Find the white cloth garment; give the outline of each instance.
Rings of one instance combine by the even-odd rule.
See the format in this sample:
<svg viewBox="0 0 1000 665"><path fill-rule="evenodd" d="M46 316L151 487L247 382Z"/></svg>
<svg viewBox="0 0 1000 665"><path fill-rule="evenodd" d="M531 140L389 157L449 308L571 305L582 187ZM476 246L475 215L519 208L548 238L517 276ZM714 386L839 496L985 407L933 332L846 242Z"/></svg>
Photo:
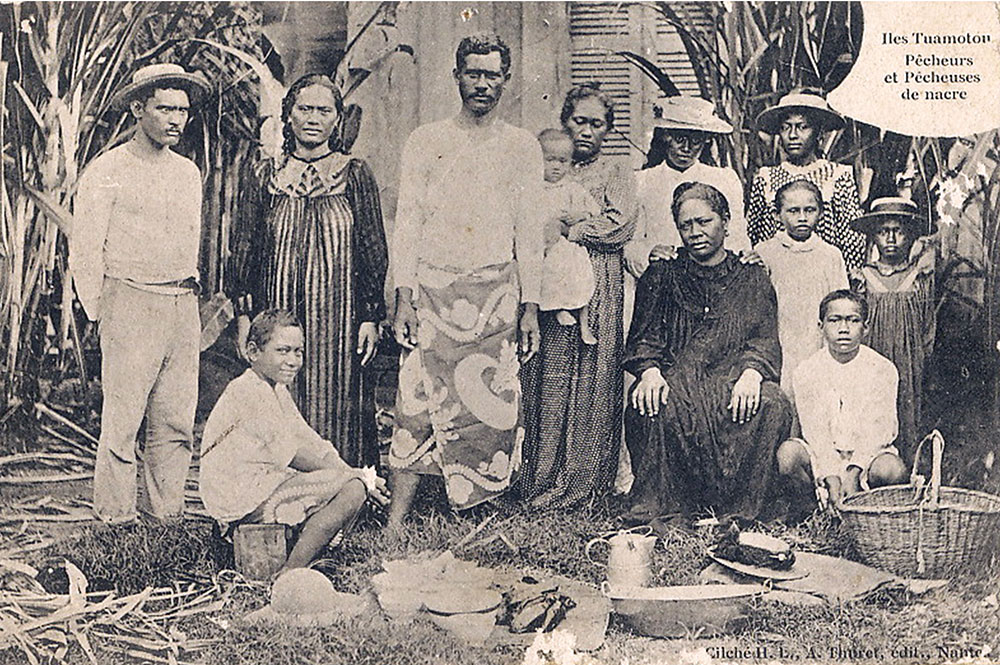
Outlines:
<svg viewBox="0 0 1000 665"><path fill-rule="evenodd" d="M105 276L127 281L139 286L172 282L198 276L198 260L200 241L202 185L199 169L192 161L166 148L154 160L136 156L131 143L125 143L94 159L81 176L74 202L73 228L71 232L69 262L78 296L89 318L97 321L100 317L100 299Z"/></svg>
<svg viewBox="0 0 1000 665"><path fill-rule="evenodd" d="M453 118L421 126L412 132L405 145L402 156L400 190L392 244L391 267L395 288L409 287L415 296L418 292L417 265L422 262L438 268L451 268L467 273L483 267L505 264L516 258L522 302L539 302L543 253L543 221L538 203L543 175L543 165L540 144L530 133L498 120L486 128L465 129Z"/></svg>
<svg viewBox="0 0 1000 665"><path fill-rule="evenodd" d="M579 309L588 304L594 292L595 282L592 263L587 249L562 237L546 250L543 268L540 310ZM564 179L554 183L544 183L541 195L541 206L546 221L557 220L565 215L579 217L593 217L600 214L600 207L579 183Z"/></svg>
<svg viewBox="0 0 1000 665"><path fill-rule="evenodd" d="M334 461L344 483L360 475L360 470L352 468L341 459L332 443L325 440L309 426L294 403L287 388L282 384L270 385L251 368L227 385L207 420L202 439L200 471L200 494L207 511L213 518L223 522L235 521L254 511L286 481L303 473L289 466L299 451L307 451Z"/></svg>
<svg viewBox="0 0 1000 665"><path fill-rule="evenodd" d="M814 233L806 241L800 242L794 240L783 231L774 237L758 245L756 250L769 271L771 280L776 292L778 304L778 327L782 353L781 388L793 399L793 372L800 363L823 347L823 340L819 325L819 304L829 292L848 288L848 278L841 252Z"/></svg>
<svg viewBox="0 0 1000 665"><path fill-rule="evenodd" d="M625 248L626 256L631 264L639 266L639 273L643 272L648 264L649 252L659 243L679 248L682 244L671 209L675 188L685 182L698 182L714 186L726 197L730 210L730 219L725 247L737 253L751 249L744 214L744 196L743 187L735 171L731 169L712 166L697 162L684 171L678 171L665 162L651 168L642 170L636 174L641 212L635 234Z"/></svg>
<svg viewBox="0 0 1000 665"><path fill-rule="evenodd" d="M850 464L866 470L873 459L883 452L893 452L893 444L898 434L898 423L896 401L899 377L894 364L867 346L861 345L857 356L847 363L840 363L824 347L801 363L794 373L794 389L796 397L796 408L802 428L802 434L814 459L814 477L818 482L827 476L840 475L846 467L844 459L848 458Z"/></svg>

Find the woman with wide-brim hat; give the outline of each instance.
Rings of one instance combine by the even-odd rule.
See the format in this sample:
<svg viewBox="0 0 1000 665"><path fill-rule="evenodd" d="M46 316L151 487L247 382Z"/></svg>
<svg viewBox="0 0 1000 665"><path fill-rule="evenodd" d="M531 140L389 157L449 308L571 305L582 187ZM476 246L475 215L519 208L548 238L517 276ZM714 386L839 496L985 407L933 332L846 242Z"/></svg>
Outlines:
<svg viewBox="0 0 1000 665"><path fill-rule="evenodd" d="M830 161L821 156L819 145L822 133L844 128L844 119L831 108L819 92L812 89L796 89L782 97L776 105L765 110L758 116L757 127L760 132L777 136L784 158L778 165L760 167L751 184L747 213L748 232L751 240L755 245L774 236L778 229L774 206L775 193L784 185L794 180L805 179L815 183L822 193L824 210L816 230L821 238L841 250L848 268L859 268L864 260L864 236L851 228L851 224L861 213L858 191L851 167Z"/></svg>
<svg viewBox="0 0 1000 665"><path fill-rule="evenodd" d="M868 213L854 220L852 228L870 238L874 246L871 259L860 270L860 284L869 305L869 316L867 345L893 362L899 372L898 409L900 431L897 445L905 461L912 462L913 447L921 436L922 400L924 370L934 344L936 326L935 289L935 252L931 244L922 251L914 251L914 245L923 234L933 233L934 228L927 229L925 219L911 200L897 196L875 199Z"/></svg>
<svg viewBox="0 0 1000 665"><path fill-rule="evenodd" d="M670 204L675 188L684 181L701 182L716 187L727 197L732 215L726 248L738 253L751 250L744 217L744 190L738 175L731 169L706 164L700 159L714 135L732 134L732 126L717 116L712 102L698 97L678 96L661 100L654 108L654 129L646 167L637 174L638 193L642 212L635 236L625 249L628 271L637 279L645 269L650 259L662 258L661 254L671 255L681 242L670 212Z"/></svg>

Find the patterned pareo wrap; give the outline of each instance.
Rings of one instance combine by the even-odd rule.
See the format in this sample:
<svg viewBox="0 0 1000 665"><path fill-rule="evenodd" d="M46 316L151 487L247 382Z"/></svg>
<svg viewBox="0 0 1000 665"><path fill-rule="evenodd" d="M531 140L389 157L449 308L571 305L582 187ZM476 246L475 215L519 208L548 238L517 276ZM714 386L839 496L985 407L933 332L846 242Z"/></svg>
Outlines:
<svg viewBox="0 0 1000 665"><path fill-rule="evenodd" d="M463 272L421 264L418 270L419 288L417 311L419 323L419 346L401 359L395 428L388 461L393 468L417 473L443 475L449 500L455 509L466 509L505 492L519 467L523 430L521 425L517 346L518 283L515 262Z"/></svg>

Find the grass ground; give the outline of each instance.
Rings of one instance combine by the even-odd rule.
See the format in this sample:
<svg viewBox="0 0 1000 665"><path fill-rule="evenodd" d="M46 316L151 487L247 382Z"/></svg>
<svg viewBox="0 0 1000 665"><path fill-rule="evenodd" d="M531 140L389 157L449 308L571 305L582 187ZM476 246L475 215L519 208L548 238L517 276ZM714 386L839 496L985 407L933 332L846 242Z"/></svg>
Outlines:
<svg viewBox="0 0 1000 665"><path fill-rule="evenodd" d="M865 601L841 607L791 607L768 601L756 601L746 622L731 637L706 639L655 640L633 636L613 622L604 647L595 655L600 662L612 664L742 662L824 662L941 663L986 650L1000 657L1000 616L996 603L996 585L961 583L919 599L902 593L880 593ZM433 494L424 499L402 539L390 539L373 520L362 523L341 548L331 551L320 567L341 591L368 593L370 576L380 571L381 562L426 550L452 549L456 555L486 565L542 568L596 584L603 578L603 569L586 559L583 546L595 535L617 526L615 515L621 507L613 500L572 513L530 514L515 506L484 507L460 517L441 513ZM375 612L321 628L244 623L240 618L268 601L263 585L233 584L226 606L218 613L180 618L172 629L192 638L213 638L217 644L201 653L179 654L176 661L217 665L275 665L315 663L495 665L523 662L524 650L514 647L486 649L467 647L426 621L398 626ZM146 523L127 529L91 526L34 559L40 565L65 556L78 565L96 585L115 587L122 595L143 586L212 579L228 564L226 553L215 548L210 524L202 520L170 525ZM654 570L658 584L695 583L712 536L707 529L693 534L675 533L659 542L654 551ZM800 549L841 553L847 548L836 524L822 516L815 516L795 529L779 531ZM142 662L94 638L93 642L101 665ZM0 651L0 663L24 663L20 651ZM87 663L82 651L69 650L67 663ZM472 539L466 537L487 519L489 523Z"/></svg>
<svg viewBox="0 0 1000 665"><path fill-rule="evenodd" d="M1000 607L996 582L960 582L921 598L899 593L880 593L865 601L837 607L791 607L771 601L756 601L744 625L725 638L656 640L635 636L613 621L603 648L594 656L612 665L740 663L946 663L987 652L982 662L1000 662ZM583 547L592 537L617 526L622 504L614 498L572 513L530 514L514 506L483 507L457 517L440 510L440 494L425 493L407 531L400 540L387 538L374 522L363 523L321 566L339 591L368 593L370 577L380 571L381 562L428 550L452 549L456 555L489 566L535 567L596 584L603 579L603 569L586 559ZM324 628L246 624L240 619L267 602L266 587L229 581L226 605L218 612L178 618L168 629L191 638L209 638L216 642L209 650L175 653L175 662L217 665L279 665L360 663L375 665L495 665L523 662L524 652L518 648L479 649L467 647L425 621L399 626L374 613ZM230 565L229 553L217 549L209 523L193 520L167 526L145 524L124 530L66 525L47 530L58 538L57 546L32 554L31 562L44 569L66 557L77 564L96 588L115 588L121 595L152 585L200 584L213 579L234 579L219 572ZM945 460L945 483L1000 492L1000 474L994 472L995 435L989 423L986 385L974 378L992 375L959 352L948 353L953 366L943 363L927 399L930 422L942 429L948 444ZM654 575L656 584L696 583L712 535L703 531L693 534L672 533L654 549ZM776 531L801 550L853 556L836 523L816 515L795 528ZM109 641L93 638L99 665L170 661L170 655L161 652L159 661L121 653ZM96 410L93 394L74 408L74 417L93 431ZM58 483L43 487L46 494L87 496L87 483ZM26 663L21 650L0 650L0 665ZM23 495L25 489L0 486L0 507ZM73 664L89 662L78 646L71 646L64 660ZM486 521L490 520L474 538L466 537ZM55 394L52 399L64 404L73 400ZM381 391L391 397L391 385Z"/></svg>

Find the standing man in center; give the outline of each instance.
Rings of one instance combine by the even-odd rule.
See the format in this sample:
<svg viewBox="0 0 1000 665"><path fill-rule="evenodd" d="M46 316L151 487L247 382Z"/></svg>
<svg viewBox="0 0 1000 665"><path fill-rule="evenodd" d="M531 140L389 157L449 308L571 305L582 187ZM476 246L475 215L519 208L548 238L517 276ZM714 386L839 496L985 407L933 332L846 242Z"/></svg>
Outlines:
<svg viewBox="0 0 1000 665"><path fill-rule="evenodd" d="M404 348L399 377L395 429L389 456L393 491L388 524L397 529L410 508L421 475L443 475L450 505L456 509L466 509L505 492L519 466L522 438L517 335L523 360L539 349L538 307L543 251L543 227L536 204L543 179L543 163L539 144L530 133L500 120L496 108L510 74L510 49L494 34L465 37L457 47L454 74L463 109L454 117L419 127L410 136L403 151L399 195L391 258L396 294L395 337Z"/></svg>

